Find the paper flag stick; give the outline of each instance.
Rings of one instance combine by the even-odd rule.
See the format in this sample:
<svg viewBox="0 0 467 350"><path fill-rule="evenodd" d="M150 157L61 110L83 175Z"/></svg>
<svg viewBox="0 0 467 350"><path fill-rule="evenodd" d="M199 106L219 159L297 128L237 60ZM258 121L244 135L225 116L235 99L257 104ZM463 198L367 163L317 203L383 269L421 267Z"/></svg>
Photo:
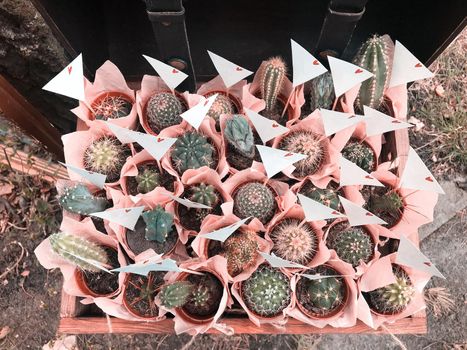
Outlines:
<svg viewBox="0 0 467 350"><path fill-rule="evenodd" d="M387 132L406 128L414 126L412 124L396 119L378 111L367 106L363 106L364 110L366 129L366 135L367 137L376 135L380 135Z"/></svg>
<svg viewBox="0 0 467 350"><path fill-rule="evenodd" d="M443 194L445 193L439 184L424 163L413 149L414 148L410 148L409 151L407 161L405 165L403 173L400 180L400 187L403 188L428 191Z"/></svg>
<svg viewBox="0 0 467 350"><path fill-rule="evenodd" d="M406 48L398 41L396 40L394 51L393 63L389 85L391 87L422 79L434 77L434 74L430 71Z"/></svg>
<svg viewBox="0 0 467 350"><path fill-rule="evenodd" d="M94 172L88 171L84 169L79 168L72 165L59 162L59 163L88 181L98 187L102 189L104 186L106 179L106 175Z"/></svg>
<svg viewBox="0 0 467 350"><path fill-rule="evenodd" d="M251 217L249 217L244 219L230 225L209 233L203 234L201 236L209 239L223 242L239 228L248 221Z"/></svg>
<svg viewBox="0 0 467 350"><path fill-rule="evenodd" d="M143 54L143 56L150 64L158 74L160 77L172 91L182 82L188 77L188 75L175 68L149 56Z"/></svg>
<svg viewBox="0 0 467 350"><path fill-rule="evenodd" d="M319 280L327 278L352 277L354 276L352 275L327 275L313 274L315 275L307 274L301 274L299 275L308 278L306 279L315 280Z"/></svg>
<svg viewBox="0 0 467 350"><path fill-rule="evenodd" d="M254 73L248 70L233 63L220 56L208 51L208 53L215 67L222 79L226 87L228 88L234 85L238 82L250 75Z"/></svg>
<svg viewBox="0 0 467 350"><path fill-rule="evenodd" d="M281 171L291 166L296 162L308 157L305 155L282 150L260 145L256 145L259 152L268 177L269 179Z"/></svg>
<svg viewBox="0 0 467 350"><path fill-rule="evenodd" d="M312 55L300 45L298 43L291 39L292 62L293 68L293 88L304 83L328 71L313 55Z"/></svg>
<svg viewBox="0 0 467 350"><path fill-rule="evenodd" d="M446 279L442 274L430 260L409 240L403 235L401 235L398 250L396 256L396 263L401 265L410 267L416 270L422 271L441 278Z"/></svg>
<svg viewBox="0 0 467 350"><path fill-rule="evenodd" d="M200 102L195 106L181 114L180 116L185 120L197 130L206 116L208 112L215 100L218 94L215 94Z"/></svg>
<svg viewBox="0 0 467 350"><path fill-rule="evenodd" d="M339 197L340 201L343 207L349 222L350 226L356 226L374 224L387 224L387 223L375 215L354 203L340 196Z"/></svg>
<svg viewBox="0 0 467 350"><path fill-rule="evenodd" d="M382 183L372 176L367 172L354 163L341 156L339 161L340 171L340 180L339 182L340 186L361 185L378 186L385 187Z"/></svg>
<svg viewBox="0 0 467 350"><path fill-rule="evenodd" d="M328 60L330 67L334 86L335 96L338 97L351 89L358 84L372 77L373 75L372 73L366 70L351 63L335 58L331 56L328 56Z"/></svg>
<svg viewBox="0 0 467 350"><path fill-rule="evenodd" d="M246 114L254 126L254 127L261 139L263 143L265 143L270 140L289 131L289 129L277 123L276 121L266 118L255 112L246 108L243 108Z"/></svg>
<svg viewBox="0 0 467 350"><path fill-rule="evenodd" d="M84 84L82 54L79 54L74 60L51 80L45 85L42 89L79 100L85 101Z"/></svg>
<svg viewBox="0 0 467 350"><path fill-rule="evenodd" d="M121 226L125 227L131 230L133 230L141 214L144 210L144 205L139 207L125 208L113 209L89 214L89 215L101 218L117 224Z"/></svg>
<svg viewBox="0 0 467 350"><path fill-rule="evenodd" d="M259 251L258 251L261 255L272 267L279 268L283 267L284 268L307 268L307 267L278 257L273 253L270 255L266 253Z"/></svg>
<svg viewBox="0 0 467 350"><path fill-rule="evenodd" d="M331 136L337 132L357 124L361 122L366 120L366 117L362 115L357 115L348 113L340 112L324 109L320 109L320 111L326 136Z"/></svg>
<svg viewBox="0 0 467 350"><path fill-rule="evenodd" d="M340 217L345 218L345 215L329 207L324 205L301 194L298 194L298 198L305 214L305 218L308 222L312 221L323 220L327 219L340 218Z"/></svg>
<svg viewBox="0 0 467 350"><path fill-rule="evenodd" d="M167 195L170 196L168 197L179 203L183 205L188 208L207 209L212 209L212 208L206 205L188 200L189 199L183 198L183 199L179 197L171 195Z"/></svg>

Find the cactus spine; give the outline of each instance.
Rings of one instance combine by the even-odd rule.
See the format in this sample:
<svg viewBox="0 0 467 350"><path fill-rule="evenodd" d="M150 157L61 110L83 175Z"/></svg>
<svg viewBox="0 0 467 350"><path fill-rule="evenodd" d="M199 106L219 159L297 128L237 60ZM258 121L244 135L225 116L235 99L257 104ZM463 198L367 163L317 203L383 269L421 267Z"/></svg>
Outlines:
<svg viewBox="0 0 467 350"><path fill-rule="evenodd" d="M107 180L110 181L118 179L120 171L124 164L125 160L125 148L120 144L116 138L110 137L105 137L92 142L84 152L84 165L87 170L101 173L107 175Z"/></svg>
<svg viewBox="0 0 467 350"><path fill-rule="evenodd" d="M214 162L215 153L215 149L210 143L208 139L199 133L195 132L188 132L178 138L173 147L171 154L172 162L177 171L181 174L188 169L196 169L205 166L211 167L215 166Z"/></svg>
<svg viewBox="0 0 467 350"><path fill-rule="evenodd" d="M226 121L224 132L225 137L230 144L234 147L234 149L242 155L247 158L253 159L255 155L255 148L253 132L249 124L245 118L240 115L235 115Z"/></svg>
<svg viewBox="0 0 467 350"><path fill-rule="evenodd" d="M367 172L371 172L375 169L376 165L376 161L374 153L370 146L363 142L351 141L342 149L342 154L345 158L354 163Z"/></svg>
<svg viewBox="0 0 467 350"><path fill-rule="evenodd" d="M161 176L156 169L152 169L148 167L144 167L138 174L135 178L137 185L137 191L143 194L147 193L153 190L160 185L161 181Z"/></svg>
<svg viewBox="0 0 467 350"><path fill-rule="evenodd" d="M226 95L219 93L207 114L210 117L215 120L216 124L216 126L219 126L219 120L221 115L224 114L231 114L235 113L235 109L233 104L229 97ZM207 96L205 97L210 97L212 94Z"/></svg>
<svg viewBox="0 0 467 350"><path fill-rule="evenodd" d="M218 191L216 190L214 186L204 183L200 183L189 188L190 195L189 199L194 202L202 204L211 207L215 206L220 200Z"/></svg>
<svg viewBox="0 0 467 350"><path fill-rule="evenodd" d="M258 257L258 252L259 246L256 237L256 233L252 231L248 231L242 232L236 231L223 243L224 255L227 260L227 266L229 274L234 277L250 267L254 266L256 258Z"/></svg>
<svg viewBox="0 0 467 350"><path fill-rule="evenodd" d="M361 227L348 227L343 230L330 230L328 237L327 244L330 249L334 249L339 257L344 261L355 267L362 261L367 263L373 258L375 244L374 244L370 235Z"/></svg>
<svg viewBox="0 0 467 350"><path fill-rule="evenodd" d="M233 210L234 214L241 218L254 217L260 220L264 224L270 221L275 213L277 206L274 193L268 186L258 182L248 182L240 186L234 194L234 205Z"/></svg>
<svg viewBox="0 0 467 350"><path fill-rule="evenodd" d="M261 96L266 104L265 109L268 111L272 111L276 105L277 98L281 90L286 74L286 67L284 61L279 57L269 58L263 65L260 74L260 80Z"/></svg>
<svg viewBox="0 0 467 350"><path fill-rule="evenodd" d="M181 101L174 94L167 92L160 93L157 93L151 97L148 102L146 110L149 127L155 132L159 132L164 129L171 126L180 124L182 121L181 114L185 111L185 107Z"/></svg>
<svg viewBox="0 0 467 350"><path fill-rule="evenodd" d="M374 195L371 196L369 202L370 211L377 213L387 213L392 216L396 217L401 214L404 207L404 203L402 197L395 190L391 190L384 194L380 196Z"/></svg>
<svg viewBox="0 0 467 350"><path fill-rule="evenodd" d="M310 85L310 110L313 111L319 108L331 109L335 98L334 90L331 72L327 72L311 80Z"/></svg>
<svg viewBox="0 0 467 350"><path fill-rule="evenodd" d="M178 281L173 283L166 285L162 288L158 295L162 306L171 309L181 307L185 305L188 301L191 296L194 286L191 282L187 281Z"/></svg>
<svg viewBox="0 0 467 350"><path fill-rule="evenodd" d="M98 120L104 120L121 118L129 115L131 111L132 107L132 103L126 99L121 96L114 96L106 95L105 97L93 103L92 107L94 111L95 118Z"/></svg>
<svg viewBox="0 0 467 350"><path fill-rule="evenodd" d="M65 188L62 195L58 197L59 202L63 209L69 212L82 215L87 215L91 213L103 211L105 210L108 202L106 198L98 197L94 196L90 193L88 188L83 184L78 184L71 187Z"/></svg>
<svg viewBox="0 0 467 350"><path fill-rule="evenodd" d="M147 240L156 241L161 243L165 242L167 238L169 233L172 232L173 220L173 215L165 211L161 206L157 206L156 208L150 211L145 212L141 215L146 225L145 232L145 237Z"/></svg>
<svg viewBox="0 0 467 350"><path fill-rule="evenodd" d="M340 203L338 195L339 195L338 190L331 188L332 187L323 189L315 187L310 181L301 188L299 192L304 195L316 201L333 209L338 210Z"/></svg>

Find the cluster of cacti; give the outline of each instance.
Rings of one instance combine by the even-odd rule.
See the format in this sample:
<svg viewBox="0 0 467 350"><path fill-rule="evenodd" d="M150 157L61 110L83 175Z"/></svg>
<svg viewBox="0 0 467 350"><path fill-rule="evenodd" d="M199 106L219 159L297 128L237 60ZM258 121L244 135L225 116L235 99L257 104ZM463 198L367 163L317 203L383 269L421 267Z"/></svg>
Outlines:
<svg viewBox="0 0 467 350"><path fill-rule="evenodd" d="M287 134L281 141L279 147L281 149L296 153L302 154L308 157L295 163L296 170L295 171L299 177L311 175L319 171L326 157L326 152L322 142L322 137L310 131L301 130L297 131L293 131Z"/></svg>
<svg viewBox="0 0 467 350"><path fill-rule="evenodd" d="M215 160L216 152L214 147L210 142L208 138L197 132L189 131L178 138L173 147L171 153L171 157L173 165L180 175L188 169L196 169L203 166L214 167L215 165Z"/></svg>
<svg viewBox="0 0 467 350"><path fill-rule="evenodd" d="M359 265L360 261L367 263L371 260L374 255L375 244L369 234L360 226L352 227L348 226L347 228L341 229L330 230L327 240L327 245L330 249L334 249L339 257L339 258L355 267Z"/></svg>
<svg viewBox="0 0 467 350"><path fill-rule="evenodd" d="M312 228L306 223L302 223L301 220L295 219L286 219L274 226L274 227L269 235L274 244L272 251L278 256L284 259L300 264L306 264L312 260L316 254L318 247L318 240L316 235Z"/></svg>
<svg viewBox="0 0 467 350"><path fill-rule="evenodd" d="M168 127L180 124L182 120L181 115L186 109L184 105L176 95L168 92L162 92L154 94L148 101L146 109L147 119L149 126L153 131L158 132Z"/></svg>
<svg viewBox="0 0 467 350"><path fill-rule="evenodd" d="M277 204L275 200L275 195L272 189L268 186L259 182L254 181L241 184L234 194L234 206L233 208L234 214L241 218L254 217L261 221L263 224L269 222L275 214L277 208Z"/></svg>
<svg viewBox="0 0 467 350"><path fill-rule="evenodd" d="M347 144L343 149L342 152L343 157L354 163L367 172L371 172L375 169L376 163L375 155L371 147L364 142L360 142L351 140Z"/></svg>
<svg viewBox="0 0 467 350"><path fill-rule="evenodd" d="M147 240L160 242L161 243L165 242L169 234L173 229L173 215L165 211L161 206L157 206L155 209L142 213L141 215L146 225L145 232L145 237Z"/></svg>
<svg viewBox="0 0 467 350"><path fill-rule="evenodd" d="M103 197L98 197L91 194L87 186L80 183L70 187L66 187L63 192L58 198L59 203L64 210L77 214L83 215L87 215L91 213L100 212L105 210L108 203L107 199Z"/></svg>
<svg viewBox="0 0 467 350"><path fill-rule="evenodd" d="M260 87L261 97L265 102L265 111L271 112L276 108L277 98L280 92L286 76L286 66L284 61L279 57L271 58L264 62L260 74Z"/></svg>
<svg viewBox="0 0 467 350"><path fill-rule="evenodd" d="M384 100L384 94L389 82L391 70L391 53L393 45L391 41L388 37L375 35L364 42L353 61L356 65L369 71L374 74L374 76L362 82L358 95L355 102L358 109L363 112L363 105L376 109L380 107Z"/></svg>
<svg viewBox="0 0 467 350"><path fill-rule="evenodd" d="M253 159L255 155L255 145L253 133L252 129L247 120L243 116L239 115L234 115L226 121L224 132L225 137L227 141L238 153L247 158Z"/></svg>
<svg viewBox="0 0 467 350"><path fill-rule="evenodd" d="M310 110L313 111L319 108L331 109L335 98L334 88L332 78L331 72L326 72L311 80L310 85Z"/></svg>
<svg viewBox="0 0 467 350"><path fill-rule="evenodd" d="M96 119L101 120L115 119L124 117L130 114L132 107L132 103L126 99L121 96L112 96L108 95L103 98L99 100L92 104L92 108Z"/></svg>
<svg viewBox="0 0 467 350"><path fill-rule="evenodd" d="M158 170L155 166L143 166L141 170L138 169L138 174L135 178L137 185L137 191L143 194L147 193L153 190L157 187L161 185L161 176Z"/></svg>
<svg viewBox="0 0 467 350"><path fill-rule="evenodd" d="M368 202L368 206L369 210L377 215L380 213L384 213L389 215L395 218L399 218L404 208L404 200L396 190L392 189L383 195L371 195Z"/></svg>
<svg viewBox="0 0 467 350"><path fill-rule="evenodd" d="M84 153L84 165L87 170L107 175L107 181L117 180L126 159L126 150L119 142L116 138L110 137L103 137L92 142L87 148Z"/></svg>
<svg viewBox="0 0 467 350"><path fill-rule="evenodd" d="M256 233L252 231L235 231L223 244L224 255L227 260L227 266L229 274L234 277L241 273L246 269L254 265L258 255L259 246L256 237Z"/></svg>
<svg viewBox="0 0 467 350"><path fill-rule="evenodd" d="M233 104L229 97L227 95L219 93L216 98L212 105L207 114L210 117L215 120L217 128L218 126L219 128L219 124L220 116L223 114L231 114L235 113L235 109Z"/></svg>
<svg viewBox="0 0 467 350"><path fill-rule="evenodd" d="M273 317L279 314L290 304L291 298L291 292L290 283L288 277L278 270L266 265L261 265L248 279L242 282L241 289L244 301L249 310L263 317Z"/></svg>

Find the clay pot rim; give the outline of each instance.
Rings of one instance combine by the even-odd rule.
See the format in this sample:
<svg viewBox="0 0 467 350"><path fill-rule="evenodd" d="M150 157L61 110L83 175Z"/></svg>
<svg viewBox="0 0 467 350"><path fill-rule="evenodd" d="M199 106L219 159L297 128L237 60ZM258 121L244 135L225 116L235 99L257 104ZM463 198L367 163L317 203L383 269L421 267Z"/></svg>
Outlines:
<svg viewBox="0 0 467 350"><path fill-rule="evenodd" d="M134 177L132 176L121 176L121 183L122 189L124 192L129 194L128 184L127 183L128 179L126 178L130 177ZM155 164L156 168L160 171L157 161L153 159L154 160L147 160L141 161L137 163L134 163L136 167L148 164ZM169 175L173 178L176 179L173 175L169 173L161 166L163 172L167 173ZM161 187L165 189L166 188L162 186L158 186L155 188L160 187ZM169 192L174 193L170 191L166 189ZM141 194L143 193L139 193L137 194Z"/></svg>
<svg viewBox="0 0 467 350"><path fill-rule="evenodd" d="M132 106L132 110L134 107L136 102L135 98L130 96L125 93L116 91L105 91L103 92L102 92L95 98L93 100L90 104L91 107L94 107L96 103L100 102L100 101L109 96L112 97L121 97L128 100L131 104ZM88 115L89 120L93 121L96 120L94 113L88 109L89 114ZM130 113L131 115L131 109L128 115L118 118L107 118L107 120L115 120L127 117Z"/></svg>
<svg viewBox="0 0 467 350"><path fill-rule="evenodd" d="M230 92L217 89L213 89L215 90L210 90L202 94L203 97L209 97L215 94L224 95L230 99L234 105L236 112L233 114L243 114L243 105L241 102L241 100L231 93Z"/></svg>

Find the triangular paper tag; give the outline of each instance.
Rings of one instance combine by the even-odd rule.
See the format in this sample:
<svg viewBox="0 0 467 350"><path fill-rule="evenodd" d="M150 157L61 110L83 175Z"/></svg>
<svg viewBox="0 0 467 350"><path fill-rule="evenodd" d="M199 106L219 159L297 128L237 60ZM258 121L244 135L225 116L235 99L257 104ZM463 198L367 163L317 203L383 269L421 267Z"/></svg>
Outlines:
<svg viewBox="0 0 467 350"><path fill-rule="evenodd" d="M391 87L406 84L406 83L422 79L429 78L433 77L434 75L431 71L426 68L417 58L398 41L396 40L394 51L393 63L389 85Z"/></svg>
<svg viewBox="0 0 467 350"><path fill-rule="evenodd" d="M360 279L360 290L364 292L369 292L382 287L395 283L396 279L393 272L392 267L391 259L389 255L383 257L379 259L369 266L364 275Z"/></svg>
<svg viewBox="0 0 467 350"><path fill-rule="evenodd" d="M351 89L358 84L372 77L373 75L372 73L366 70L351 63L335 58L331 56L328 56L328 60L330 67L333 82L334 86L335 96L338 97Z"/></svg>
<svg viewBox="0 0 467 350"><path fill-rule="evenodd" d="M382 183L372 176L367 172L354 163L341 156L339 161L340 171L340 180L339 182L340 186L363 185L376 186L385 187Z"/></svg>
<svg viewBox="0 0 467 350"><path fill-rule="evenodd" d="M248 217L230 225L214 231L209 233L203 234L201 236L209 239L223 242L229 237L239 228L244 224L251 218L249 217Z"/></svg>
<svg viewBox="0 0 467 350"><path fill-rule="evenodd" d="M357 318L367 325L368 326L372 328L374 328L373 315L366 301L361 292L360 292L358 296L357 305Z"/></svg>
<svg viewBox="0 0 467 350"><path fill-rule="evenodd" d="M160 77L172 91L182 82L188 77L188 75L175 68L149 56L143 54L143 56L150 64L158 74Z"/></svg>
<svg viewBox="0 0 467 350"><path fill-rule="evenodd" d="M302 276L310 280L319 280L327 278L332 278L347 277L351 277L354 275L327 275L313 274L315 275L307 274L300 274L300 276Z"/></svg>
<svg viewBox="0 0 467 350"><path fill-rule="evenodd" d="M157 262L149 260L143 262L139 262L118 268L111 270L114 272L123 272L136 274L144 276L147 276L150 271L169 271L180 272L181 270L177 265L175 260L169 259L164 259Z"/></svg>
<svg viewBox="0 0 467 350"><path fill-rule="evenodd" d="M84 84L82 54L79 54L74 60L51 80L45 85L42 89L79 100L85 101Z"/></svg>
<svg viewBox="0 0 467 350"><path fill-rule="evenodd" d="M308 222L328 219L341 218L345 218L345 215L335 210L316 201L301 194L297 194L298 198L305 214L305 218Z"/></svg>
<svg viewBox="0 0 467 350"><path fill-rule="evenodd" d="M358 205L340 196L339 197L340 201L343 207L349 222L350 226L355 226L375 224L387 224L387 223L375 215L366 210Z"/></svg>
<svg viewBox="0 0 467 350"><path fill-rule="evenodd" d="M194 202L185 198L181 198L176 196L170 195L168 197L179 203L183 205L188 208L205 209L212 209L212 208L206 205L200 203Z"/></svg>
<svg viewBox="0 0 467 350"><path fill-rule="evenodd" d="M265 143L270 140L289 131L288 128L281 125L275 121L264 117L257 113L251 110L244 108L245 113L253 124L256 131L260 137L263 143Z"/></svg>
<svg viewBox="0 0 467 350"><path fill-rule="evenodd" d="M114 209L88 214L91 216L98 217L109 221L119 225L128 228L126 229L134 230L136 223L144 210L145 206L138 206L140 207L124 208Z"/></svg>
<svg viewBox="0 0 467 350"><path fill-rule="evenodd" d="M72 165L59 162L59 163L80 176L84 179L88 181L98 187L102 189L104 186L106 180L106 176L107 175L89 171L79 168Z"/></svg>
<svg viewBox="0 0 467 350"><path fill-rule="evenodd" d="M380 135L387 132L406 128L414 126L412 124L396 119L378 111L367 106L363 106L364 110L366 129L366 136L368 137L376 135Z"/></svg>
<svg viewBox="0 0 467 350"><path fill-rule="evenodd" d="M261 255L272 267L277 268L308 268L305 266L289 261L276 256L274 253L269 254L259 251L258 251Z"/></svg>
<svg viewBox="0 0 467 350"><path fill-rule="evenodd" d="M328 71L313 55L312 55L300 45L298 43L291 39L292 62L293 68L293 88L304 83Z"/></svg>
<svg viewBox="0 0 467 350"><path fill-rule="evenodd" d="M121 127L107 121L105 121L105 123L110 130L115 136L122 144L127 144L135 142L134 140L134 136L133 135L135 132L126 128Z"/></svg>
<svg viewBox="0 0 467 350"><path fill-rule="evenodd" d="M445 279L445 278L442 274L430 260L409 240L403 235L401 235L395 263L405 266L413 268L413 269L431 274L432 276L436 276Z"/></svg>
<svg viewBox="0 0 467 350"><path fill-rule="evenodd" d="M348 113L340 112L324 109L320 109L320 111L326 136L331 136L337 132L347 128L355 125L361 122L366 120L366 117L362 115L357 115Z"/></svg>
<svg viewBox="0 0 467 350"><path fill-rule="evenodd" d="M214 94L208 98L201 101L195 106L181 114L180 116L185 120L197 130L206 116L208 112L215 100L218 94Z"/></svg>
<svg viewBox="0 0 467 350"><path fill-rule="evenodd" d="M268 178L272 178L276 174L289 167L294 163L306 158L308 157L305 155L282 150L260 145L256 145L261 157L262 162L265 168Z"/></svg>
<svg viewBox="0 0 467 350"><path fill-rule="evenodd" d="M409 150L407 161L405 165L403 173L400 180L400 187L410 189L428 191L443 194L445 193L437 181L415 151L411 147Z"/></svg>
<svg viewBox="0 0 467 350"><path fill-rule="evenodd" d="M217 71L221 77L226 87L228 88L234 85L238 82L250 75L254 73L229 61L222 57L209 51L207 51Z"/></svg>

